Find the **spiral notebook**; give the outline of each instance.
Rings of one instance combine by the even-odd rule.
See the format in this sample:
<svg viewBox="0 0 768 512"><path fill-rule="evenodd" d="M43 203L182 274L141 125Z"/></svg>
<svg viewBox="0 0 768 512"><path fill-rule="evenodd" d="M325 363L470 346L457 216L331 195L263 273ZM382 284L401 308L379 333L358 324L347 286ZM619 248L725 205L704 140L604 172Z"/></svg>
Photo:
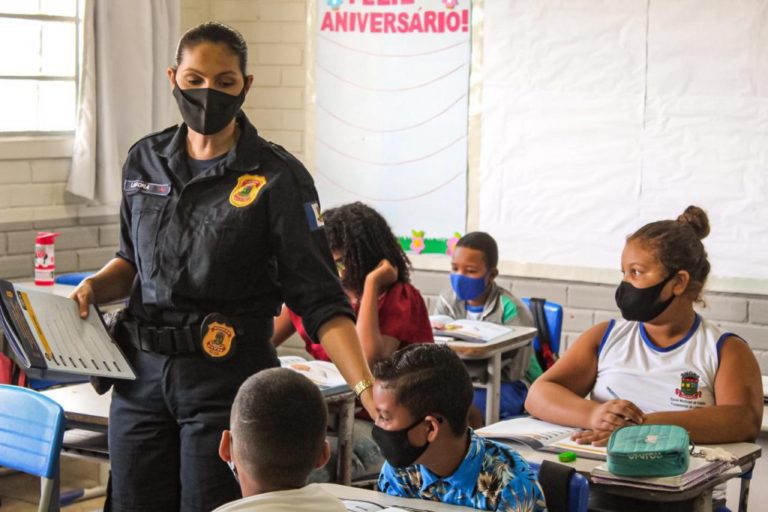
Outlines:
<svg viewBox="0 0 768 512"><path fill-rule="evenodd" d="M135 380L135 374L118 346L111 338L96 307L92 305L87 319L80 318L78 304L71 299L32 287L17 285L0 279L0 319L5 337L17 361L24 368L83 375Z"/></svg>

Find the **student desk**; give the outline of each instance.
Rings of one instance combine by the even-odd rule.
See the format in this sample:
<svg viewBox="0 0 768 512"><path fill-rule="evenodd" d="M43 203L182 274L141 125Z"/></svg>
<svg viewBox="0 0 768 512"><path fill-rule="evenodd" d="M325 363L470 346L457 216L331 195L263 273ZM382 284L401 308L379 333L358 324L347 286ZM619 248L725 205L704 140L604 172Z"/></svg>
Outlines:
<svg viewBox="0 0 768 512"><path fill-rule="evenodd" d="M456 512L468 512L472 511L477 512L476 509L460 506L450 505L437 502L417 499L396 497L370 490L344 486L335 484L319 484L325 491L343 500L353 500L374 503L383 507L397 506L409 511Z"/></svg>
<svg viewBox="0 0 768 512"><path fill-rule="evenodd" d="M63 387L43 392L43 394L59 403L65 411L68 429L76 429L66 431L63 446L65 453L107 459L108 455L106 434L109 420L109 410L111 399L111 391L103 395L98 395L89 383ZM330 426L338 437L338 454L336 472L337 482L349 485L351 481L352 439L354 421L355 395L351 390L324 397L334 420Z"/></svg>
<svg viewBox="0 0 768 512"><path fill-rule="evenodd" d="M640 489L626 486L603 485L590 482L590 511L601 511L620 510L624 512L648 511L661 512L674 511L711 512L712 491L715 486L739 475L725 472L686 490L678 491L660 491ZM741 473L750 470L761 455L761 447L751 443L729 443L731 444L711 445L723 448L738 457L735 463L741 468ZM557 454L539 451L521 444L509 443L509 445L517 451L528 461L540 463L544 460L559 462ZM580 473L590 478L592 469L605 462L580 457L570 464ZM743 507L739 510L746 510L748 487L742 487L741 502Z"/></svg>
<svg viewBox="0 0 768 512"><path fill-rule="evenodd" d="M499 421L502 362L503 355L507 353L530 344L537 333L536 327L506 326L512 329L512 337L503 341L488 343L475 343L456 340L445 341L447 345L463 359L468 360L486 360L488 376L486 383L474 383L475 386L487 388L485 424L489 425Z"/></svg>

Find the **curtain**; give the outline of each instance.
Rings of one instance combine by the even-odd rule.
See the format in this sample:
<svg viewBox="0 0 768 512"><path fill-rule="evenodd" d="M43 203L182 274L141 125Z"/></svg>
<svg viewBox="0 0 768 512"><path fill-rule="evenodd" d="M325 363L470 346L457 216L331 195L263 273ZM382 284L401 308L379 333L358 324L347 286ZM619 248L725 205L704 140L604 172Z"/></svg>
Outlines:
<svg viewBox="0 0 768 512"><path fill-rule="evenodd" d="M105 205L118 204L121 197L121 171L128 149L140 138L154 131L160 130L176 122L177 117L175 105L166 76L166 70L173 62L179 30L180 0L112 0L108 1L86 0L83 16L81 72L79 82L78 115L74 144L72 165L67 184L67 190L76 195Z"/></svg>

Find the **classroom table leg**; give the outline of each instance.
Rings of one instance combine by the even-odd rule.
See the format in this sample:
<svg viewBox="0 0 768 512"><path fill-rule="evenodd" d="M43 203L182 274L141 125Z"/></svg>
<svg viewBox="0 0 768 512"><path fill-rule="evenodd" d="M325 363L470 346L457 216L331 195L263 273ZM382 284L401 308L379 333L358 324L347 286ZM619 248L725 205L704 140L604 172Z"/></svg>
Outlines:
<svg viewBox="0 0 768 512"><path fill-rule="evenodd" d="M499 421L501 378L502 360L501 353L495 353L488 361L488 386L486 394L486 426Z"/></svg>
<svg viewBox="0 0 768 512"><path fill-rule="evenodd" d="M712 487L703 492L693 500L692 505L692 512L712 512Z"/></svg>
<svg viewBox="0 0 768 512"><path fill-rule="evenodd" d="M355 403L354 398L339 404L339 412L337 416L337 433L338 437L337 456L337 470L336 475L338 484L347 485L351 485L351 465L353 445L354 413Z"/></svg>

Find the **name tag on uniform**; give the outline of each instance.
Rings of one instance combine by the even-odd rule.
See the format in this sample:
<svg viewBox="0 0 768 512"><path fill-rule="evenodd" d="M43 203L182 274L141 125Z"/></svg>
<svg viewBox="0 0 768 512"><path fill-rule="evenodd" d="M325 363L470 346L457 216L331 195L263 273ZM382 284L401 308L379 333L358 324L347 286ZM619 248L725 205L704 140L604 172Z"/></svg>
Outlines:
<svg viewBox="0 0 768 512"><path fill-rule="evenodd" d="M129 192L133 191L145 193L153 195L166 196L170 194L171 188L171 184L163 184L151 183L140 180L124 180L124 191Z"/></svg>

